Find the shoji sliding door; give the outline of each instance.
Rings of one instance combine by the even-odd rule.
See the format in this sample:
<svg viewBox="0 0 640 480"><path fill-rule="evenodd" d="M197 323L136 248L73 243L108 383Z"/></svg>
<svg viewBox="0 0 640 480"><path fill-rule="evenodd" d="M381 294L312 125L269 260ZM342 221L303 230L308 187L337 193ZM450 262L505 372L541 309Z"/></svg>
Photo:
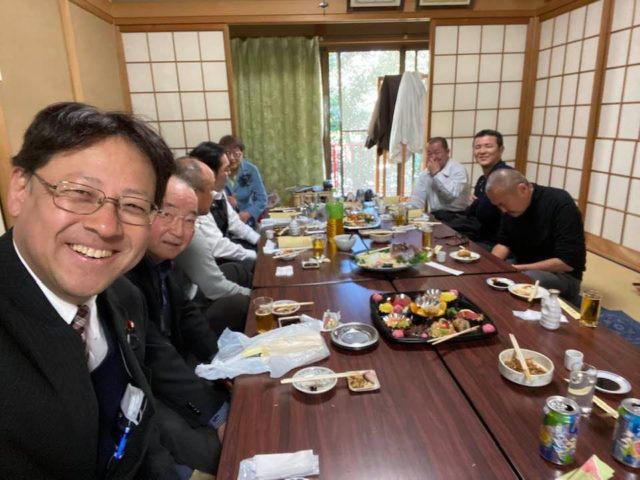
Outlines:
<svg viewBox="0 0 640 480"><path fill-rule="evenodd" d="M131 32L122 33L123 48L132 110L147 119L161 134L176 156L180 156L204 140L218 141L221 136L232 132L232 113L227 49L225 45L227 41L225 30L215 31Z"/></svg>
<svg viewBox="0 0 640 480"><path fill-rule="evenodd" d="M619 245L636 251L636 260L640 255L640 222L640 0L615 0L614 5L599 123L596 137L587 204L585 228L587 232Z"/></svg>
<svg viewBox="0 0 640 480"><path fill-rule="evenodd" d="M541 22L533 117L527 157L526 172L528 179L539 184L565 189L578 201L580 190L591 107L602 11L602 0Z"/></svg>
<svg viewBox="0 0 640 480"><path fill-rule="evenodd" d="M465 165L474 182L483 173L473 160L472 147L473 134L482 129L497 129L505 135L505 152L502 158L512 164L515 160L527 30L527 25L441 25L435 24L432 48L432 88L430 130L430 136L442 136L450 140L453 158Z"/></svg>

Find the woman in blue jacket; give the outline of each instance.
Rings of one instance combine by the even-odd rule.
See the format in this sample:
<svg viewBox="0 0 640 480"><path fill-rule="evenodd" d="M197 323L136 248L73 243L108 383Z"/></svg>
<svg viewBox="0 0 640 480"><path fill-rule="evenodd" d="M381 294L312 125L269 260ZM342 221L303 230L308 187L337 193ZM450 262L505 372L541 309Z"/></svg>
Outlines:
<svg viewBox="0 0 640 480"><path fill-rule="evenodd" d="M267 207L267 194L258 168L244 157L244 145L240 138L229 135L221 137L219 143L225 150L230 162L230 174L225 189L229 202L239 211L239 216L244 222L254 226L261 215Z"/></svg>

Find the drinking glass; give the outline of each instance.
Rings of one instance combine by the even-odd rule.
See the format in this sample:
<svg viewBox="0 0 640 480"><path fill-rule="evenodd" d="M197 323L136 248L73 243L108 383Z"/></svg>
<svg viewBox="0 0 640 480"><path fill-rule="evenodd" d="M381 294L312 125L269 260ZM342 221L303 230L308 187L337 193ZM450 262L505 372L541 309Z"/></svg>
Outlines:
<svg viewBox="0 0 640 480"><path fill-rule="evenodd" d="M582 299L580 313L580 325L593 328L597 327L599 320L602 296L597 290L584 290L582 294Z"/></svg>
<svg viewBox="0 0 640 480"><path fill-rule="evenodd" d="M592 404L598 370L593 366L586 363L574 364L570 374L570 379L567 396L575 401L580 407L582 416L589 416L592 409Z"/></svg>
<svg viewBox="0 0 640 480"><path fill-rule="evenodd" d="M324 252L324 237L321 235L320 235L313 236L312 241L313 256L317 259L319 259L323 256Z"/></svg>
<svg viewBox="0 0 640 480"><path fill-rule="evenodd" d="M254 298L253 303L254 311L258 333L263 333L272 330L275 326L275 322L272 308L273 298L264 296Z"/></svg>

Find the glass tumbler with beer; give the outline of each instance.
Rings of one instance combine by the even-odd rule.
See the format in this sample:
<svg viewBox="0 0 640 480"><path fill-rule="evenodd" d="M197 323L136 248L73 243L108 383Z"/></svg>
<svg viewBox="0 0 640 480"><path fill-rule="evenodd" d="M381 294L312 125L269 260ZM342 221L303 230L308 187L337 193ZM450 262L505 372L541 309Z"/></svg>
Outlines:
<svg viewBox="0 0 640 480"><path fill-rule="evenodd" d="M272 308L273 298L264 296L253 299L254 311L258 333L263 333L272 330L275 326L275 322Z"/></svg>
<svg viewBox="0 0 640 480"><path fill-rule="evenodd" d="M601 305L601 294L595 290L584 290L582 294L582 299L580 313L580 325L593 328L597 327L599 320Z"/></svg>
<svg viewBox="0 0 640 480"><path fill-rule="evenodd" d="M316 259L320 259L323 256L324 252L324 237L321 235L316 235L312 237L312 243L313 255Z"/></svg>
<svg viewBox="0 0 640 480"><path fill-rule="evenodd" d="M431 225L427 224L426 224L421 227L422 239L422 248L425 249L430 249L432 245L432 229Z"/></svg>

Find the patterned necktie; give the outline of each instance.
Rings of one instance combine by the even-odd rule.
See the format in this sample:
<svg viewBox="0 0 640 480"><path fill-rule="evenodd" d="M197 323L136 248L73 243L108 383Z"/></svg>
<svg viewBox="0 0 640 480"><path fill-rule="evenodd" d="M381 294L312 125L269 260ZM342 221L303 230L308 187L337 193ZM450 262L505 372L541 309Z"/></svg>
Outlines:
<svg viewBox="0 0 640 480"><path fill-rule="evenodd" d="M79 305L77 312L71 324L73 328L81 337L85 347L85 357L87 361L89 357L89 352L86 340L86 327L89 320L90 315L90 311L88 306L84 305Z"/></svg>

